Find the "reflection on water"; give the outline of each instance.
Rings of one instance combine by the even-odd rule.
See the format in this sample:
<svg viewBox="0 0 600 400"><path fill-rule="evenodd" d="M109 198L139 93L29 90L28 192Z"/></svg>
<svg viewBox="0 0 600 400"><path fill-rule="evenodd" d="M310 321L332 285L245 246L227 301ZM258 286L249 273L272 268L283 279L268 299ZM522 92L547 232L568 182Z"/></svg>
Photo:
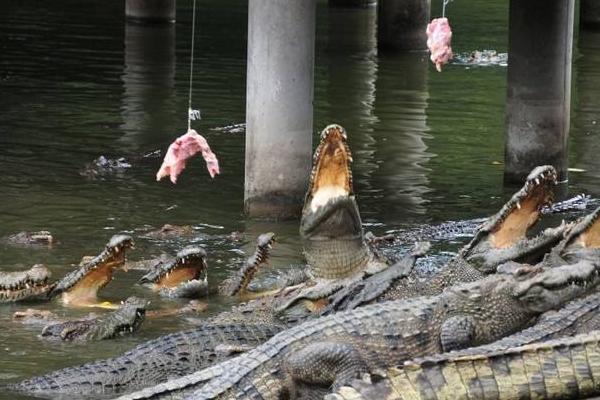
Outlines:
<svg viewBox="0 0 600 400"><path fill-rule="evenodd" d="M174 120L175 72L175 24L160 24L144 25L128 22L125 26L124 53L124 69L122 77L124 92L122 96L121 114L123 122L120 128L125 134L118 141L133 147L136 151L145 147L140 141L147 140L148 136L153 137L158 133L166 134L174 124Z"/></svg>
<svg viewBox="0 0 600 400"><path fill-rule="evenodd" d="M572 166L586 170L581 175L581 187L593 193L599 191L600 187L600 160L598 156L600 152L600 71L598 67L600 60L600 32L594 31L580 31L578 45L579 55L573 68L575 72L576 82L575 96L578 105L572 118L572 148L576 158ZM571 178L578 179L578 174L574 172L569 174Z"/></svg>
<svg viewBox="0 0 600 400"><path fill-rule="evenodd" d="M125 173L93 180L80 176L79 169L100 155L131 158L155 148L165 149L169 142L186 128L191 16L190 4L178 3L178 21L174 28L125 25L121 3L92 1L83 8L77 0L24 0L0 2L0 158L0 236L24 230L50 229L59 243L51 249L31 250L0 245L0 270L18 270L39 262L46 263L58 279L84 256L97 254L112 234L126 231L136 236L137 248L129 254L132 261L175 251L190 242L206 246L209 256L209 283L216 286L228 270L236 269L253 247L256 234L271 230L279 236L266 274L302 261L296 222L274 223L246 220L242 214L243 200L244 136L210 129L245 121L246 2L231 0L199 0L194 85L194 108L201 108L203 119L193 124L207 138L220 161L222 174L211 181L201 160L192 161L177 184L153 181L160 159L134 163ZM502 185L503 134L506 68L494 66L479 69L449 64L441 74L435 71L423 53L376 55L374 10L329 10L325 1L318 2L315 80L315 131L320 131L327 123L338 122L348 130L355 160L355 187L364 221L377 233L418 224L479 217L494 213L506 197ZM185 319L174 317L147 321L135 337L92 344L51 344L36 337L41 328L12 321L12 313L26 306L0 306L0 380L21 377L118 353L146 339L190 325ZM576 166L588 171L571 175L571 193L584 189L597 198L600 194L595 155L597 129L600 48L597 34L585 32L580 36L580 56L575 67L577 102L573 108L572 149ZM507 1L453 2L449 9L457 53L479 48L506 49ZM142 271L120 272L101 293L102 299L118 301L132 295L150 297L154 308L175 306L180 303L163 300L135 284ZM164 241L142 238L142 233L167 223L193 225L195 236ZM66 316L80 315L86 311L67 310L52 302L38 305ZM209 313L227 306L221 300L209 298ZM241 241L233 240L230 232L240 232Z"/></svg>
<svg viewBox="0 0 600 400"><path fill-rule="evenodd" d="M426 212L424 195L429 191L426 164L432 156L425 141L428 131L426 110L429 96L427 84L429 67L427 54L422 51L391 56L387 54L379 57L379 71L376 87L375 113L379 120L375 131L377 152L376 156L381 161L379 169L374 179L378 187L382 190L381 197L389 200L385 206L386 214L396 221L400 221L408 215L422 214Z"/></svg>

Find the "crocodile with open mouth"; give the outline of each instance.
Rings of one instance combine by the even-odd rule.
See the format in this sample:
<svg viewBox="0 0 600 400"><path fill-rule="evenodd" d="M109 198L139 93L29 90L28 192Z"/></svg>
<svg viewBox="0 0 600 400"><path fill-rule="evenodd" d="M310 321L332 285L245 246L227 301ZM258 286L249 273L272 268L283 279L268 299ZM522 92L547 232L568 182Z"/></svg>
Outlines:
<svg viewBox="0 0 600 400"><path fill-rule="evenodd" d="M112 278L114 270L120 267L124 264L126 251L134 246L133 239L128 235L114 235L109 241L101 253L69 273L54 285L48 294L49 297L61 296L61 300L65 305L82 306L92 305L96 303L98 291L110 282Z"/></svg>
<svg viewBox="0 0 600 400"><path fill-rule="evenodd" d="M9 272L0 272L0 303L43 300L47 299L47 295L53 286L49 283L50 271L43 265L37 264L25 271Z"/></svg>
<svg viewBox="0 0 600 400"><path fill-rule="evenodd" d="M199 246L188 246L179 251L174 259L166 263L157 265L154 269L142 277L138 282L167 297L198 297L199 293L207 288L207 281L206 279L208 266L206 260L207 255L205 250Z"/></svg>
<svg viewBox="0 0 600 400"><path fill-rule="evenodd" d="M363 304L426 295L437 295L447 287L461 283L477 281L494 272L498 265L510 261L526 263L537 263L561 240L572 225L563 224L555 228L548 228L532 238L527 237L528 231L532 229L541 216L541 209L551 202L553 196L552 189L556 182L556 170L551 166L541 166L534 169L529 175L522 188L513 195L503 206L501 210L486 220L477 231L473 239L447 264L431 277L425 280L419 277L412 269L405 266L393 266L384 271L347 286L332 296L330 303L321 313L326 314L336 311L352 309Z"/></svg>

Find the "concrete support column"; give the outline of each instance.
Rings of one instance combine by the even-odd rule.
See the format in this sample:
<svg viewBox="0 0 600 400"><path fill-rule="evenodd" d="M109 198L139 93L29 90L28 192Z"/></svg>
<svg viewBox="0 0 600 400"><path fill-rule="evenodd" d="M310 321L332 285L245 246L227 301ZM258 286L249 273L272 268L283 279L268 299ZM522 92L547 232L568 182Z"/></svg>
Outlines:
<svg viewBox="0 0 600 400"><path fill-rule="evenodd" d="M314 52L316 0L291 1L287 0L250 0L248 16L248 47L246 117L245 212L252 217L286 218L297 216L301 210L311 166L313 121Z"/></svg>
<svg viewBox="0 0 600 400"><path fill-rule="evenodd" d="M506 116L505 182L522 182L525 176L536 166L544 164L552 164L558 170L560 180L566 180L568 163L567 144L570 116L572 43L573 39L574 1L552 0L510 0L509 49Z"/></svg>
<svg viewBox="0 0 600 400"><path fill-rule="evenodd" d="M425 31L430 19L430 0L379 0L378 5L378 48L381 50L425 50L427 39Z"/></svg>
<svg viewBox="0 0 600 400"><path fill-rule="evenodd" d="M581 0L580 5L580 28L585 29L600 29L600 1L596 0Z"/></svg>
<svg viewBox="0 0 600 400"><path fill-rule="evenodd" d="M174 22L176 18L176 0L125 0L125 14L127 18L144 22Z"/></svg>
<svg viewBox="0 0 600 400"><path fill-rule="evenodd" d="M377 0L329 0L328 4L331 7L355 8L365 8L374 6L377 4Z"/></svg>

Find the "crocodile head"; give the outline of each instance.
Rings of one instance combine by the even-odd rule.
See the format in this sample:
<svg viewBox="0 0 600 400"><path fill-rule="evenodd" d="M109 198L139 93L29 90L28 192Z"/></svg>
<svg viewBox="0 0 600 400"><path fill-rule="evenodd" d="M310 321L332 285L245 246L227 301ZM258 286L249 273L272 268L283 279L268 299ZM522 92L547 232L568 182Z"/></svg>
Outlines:
<svg viewBox="0 0 600 400"><path fill-rule="evenodd" d="M39 231L29 232L25 231L10 235L5 238L5 242L9 244L15 245L28 246L46 246L50 247L54 244L54 239L51 233L48 231L42 230L44 231Z"/></svg>
<svg viewBox="0 0 600 400"><path fill-rule="evenodd" d="M0 303L33 300L38 300L45 297L52 286L47 282L51 272L43 265L37 264L28 270L15 272L0 272Z"/></svg>
<svg viewBox="0 0 600 400"><path fill-rule="evenodd" d="M528 239L527 233L541 217L541 209L553 201L553 188L556 184L557 174L555 169L551 166L538 166L528 176L522 188L513 195L503 206L500 211L486 220L479 229L472 241L461 251L461 255L468 261L486 272L493 272L497 265L512 260L518 260L524 262L535 262L562 238L563 229L548 230L544 232L537 238Z"/></svg>
<svg viewBox="0 0 600 400"><path fill-rule="evenodd" d="M597 259L600 255L600 208L598 208L590 214L578 220L565 236L564 240L552 251L563 260L570 263L584 259L588 259L592 260Z"/></svg>
<svg viewBox="0 0 600 400"><path fill-rule="evenodd" d="M98 291L112 280L112 276L115 269L124 265L126 251L134 247L134 242L131 236L119 234L112 237L106 245L104 250L98 255L92 259L84 263L61 279L50 292L48 296L52 297L61 294L63 303L73 305L87 305L95 303Z"/></svg>
<svg viewBox="0 0 600 400"><path fill-rule="evenodd" d="M150 287L154 290L159 291L162 289L173 289L187 282L206 277L208 267L206 260L207 255L205 250L199 246L188 246L178 252L175 258L169 262L159 265L152 271L142 277L139 282Z"/></svg>
<svg viewBox="0 0 600 400"><path fill-rule="evenodd" d="M111 338L123 334L128 334L138 329L144 319L148 301L143 299L132 296L122 303L117 310L100 317L91 319L67 321L48 325L43 328L41 336L47 338L57 338L63 340L84 340L88 339L95 340Z"/></svg>
<svg viewBox="0 0 600 400"><path fill-rule="evenodd" d="M305 255L315 277L332 279L348 277L364 269L368 259L368 251L364 243L361 219L356 201L353 193L351 165L352 157L347 141L346 131L341 126L333 124L326 127L321 134L321 140L314 153L313 164L301 219L300 234L303 241Z"/></svg>
<svg viewBox="0 0 600 400"><path fill-rule="evenodd" d="M442 325L442 341L446 340L444 352L464 346L447 345L465 339L464 343L474 346L497 340L529 325L533 319L548 310L559 308L567 302L594 290L600 282L600 265L585 261L571 265L564 265L554 268L531 267L513 262L501 265L498 269L499 273L479 281L446 289L443 295L437 311L439 320L444 321Z"/></svg>

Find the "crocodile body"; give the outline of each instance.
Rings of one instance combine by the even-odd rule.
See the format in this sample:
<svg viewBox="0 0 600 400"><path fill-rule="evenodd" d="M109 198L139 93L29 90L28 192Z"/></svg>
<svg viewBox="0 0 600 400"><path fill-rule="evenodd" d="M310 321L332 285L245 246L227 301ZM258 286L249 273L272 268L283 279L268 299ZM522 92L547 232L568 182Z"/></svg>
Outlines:
<svg viewBox="0 0 600 400"><path fill-rule="evenodd" d="M164 382L168 379L191 373L212 363L225 360L264 342L283 329L279 326L247 324L221 326L213 324L205 324L195 328L167 335L141 344L120 356L85 364L81 366L64 368L45 375L25 380L11 386L11 390L31 393L37 396L55 396L61 392L70 396L83 395L116 394L145 387L152 383Z"/></svg>
<svg viewBox="0 0 600 400"><path fill-rule="evenodd" d="M361 373L368 372L421 356L488 343L530 326L534 317L593 288L598 282L597 268L585 261L574 265L545 270L524 268L512 274L493 275L481 281L449 289L439 296L418 298L375 304L321 318L296 326L277 335L261 346L236 358L179 379L123 397L121 399L178 398L191 394L193 399L275 399L291 397L298 393L306 397L313 389L320 393L325 388L336 386Z"/></svg>
<svg viewBox="0 0 600 400"><path fill-rule="evenodd" d="M103 316L91 319L68 321L45 326L41 334L42 337L51 338L57 338L61 340L99 340L110 339L118 336L132 333L137 330L144 320L145 312L147 301L139 298L129 297L118 309Z"/></svg>
<svg viewBox="0 0 600 400"><path fill-rule="evenodd" d="M47 298L47 294L53 286L48 281L50 274L49 270L41 264L37 264L28 270L15 272L0 272L0 303L27 301L43 300Z"/></svg>
<svg viewBox="0 0 600 400"><path fill-rule="evenodd" d="M564 337L545 342L512 347L495 352L466 355L450 353L434 361L418 363L408 363L401 367L388 369L386 378L375 383L355 382L352 387L343 387L336 394L327 396L325 400L403 400L480 399L493 400L560 399L581 399L600 395L600 387L597 383L600 379L600 330L584 334Z"/></svg>

